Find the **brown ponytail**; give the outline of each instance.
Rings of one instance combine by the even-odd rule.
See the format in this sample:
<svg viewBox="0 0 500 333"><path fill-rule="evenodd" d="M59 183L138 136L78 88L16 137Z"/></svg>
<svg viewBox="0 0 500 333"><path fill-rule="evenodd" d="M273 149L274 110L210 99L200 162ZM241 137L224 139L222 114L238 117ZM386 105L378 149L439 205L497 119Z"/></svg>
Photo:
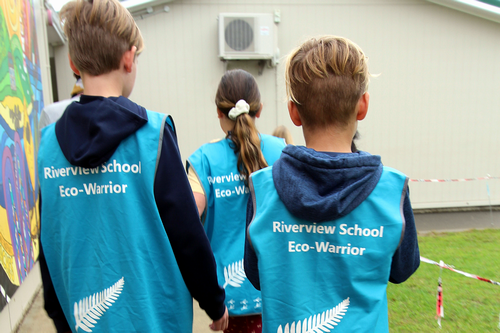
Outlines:
<svg viewBox="0 0 500 333"><path fill-rule="evenodd" d="M261 150L260 139L253 119L259 111L261 106L260 99L260 94L254 77L249 73L243 70L238 69L226 72L222 78L217 91L215 102L219 110L227 116L229 112L236 104L240 100L244 100L249 104L250 109L248 114L241 114L235 120L235 125L232 132L227 134L233 143L233 149L237 157L237 165L239 173L245 176L245 183L248 183L248 178L251 173L268 166Z"/></svg>

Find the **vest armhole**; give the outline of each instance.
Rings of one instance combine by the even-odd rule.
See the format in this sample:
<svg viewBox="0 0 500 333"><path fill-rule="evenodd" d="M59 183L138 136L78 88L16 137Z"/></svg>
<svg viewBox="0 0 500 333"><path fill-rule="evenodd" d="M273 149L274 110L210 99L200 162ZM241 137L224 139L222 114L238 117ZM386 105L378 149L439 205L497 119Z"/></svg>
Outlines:
<svg viewBox="0 0 500 333"><path fill-rule="evenodd" d="M404 214L404 204L406 197L408 194L408 186L409 178L405 176L405 179L401 196L400 207L400 211L402 222L402 227L400 239L398 244L397 249L399 248L403 240L405 232L406 224L406 222Z"/></svg>
<svg viewBox="0 0 500 333"><path fill-rule="evenodd" d="M248 240L249 246L255 251L254 247L253 246L249 231L249 229L255 218L256 212L256 205L257 207L255 191L252 178L250 174L249 183L249 185L252 203L253 213L252 211L252 216L251 220L246 229L246 236Z"/></svg>
<svg viewBox="0 0 500 333"><path fill-rule="evenodd" d="M156 181L156 176L162 149L164 132L165 128L165 124L167 117L171 117L169 115L165 115L162 119L160 127L160 132L159 137L157 154L155 168L154 177Z"/></svg>
<svg viewBox="0 0 500 333"><path fill-rule="evenodd" d="M207 192L195 168L190 164L189 159L186 162L186 172L188 176L188 181L192 191L194 193L193 189L192 182L194 179L191 178L193 173L198 183L199 187L203 190L203 194L205 198L205 209L201 216L201 222L203 226L205 224L208 208L208 199ZM199 193L201 192L196 192Z"/></svg>
<svg viewBox="0 0 500 333"><path fill-rule="evenodd" d="M165 122L169 125L171 129L172 129L175 136L176 137L177 137L177 133L176 131L175 124L171 115L167 114L165 120L163 121L163 125L162 129L164 126Z"/></svg>

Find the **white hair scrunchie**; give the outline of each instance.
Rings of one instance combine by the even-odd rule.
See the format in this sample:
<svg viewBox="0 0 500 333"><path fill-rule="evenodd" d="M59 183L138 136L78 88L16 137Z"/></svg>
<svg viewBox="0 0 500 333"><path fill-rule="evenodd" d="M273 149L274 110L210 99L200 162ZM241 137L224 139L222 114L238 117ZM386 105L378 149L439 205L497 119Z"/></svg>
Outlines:
<svg viewBox="0 0 500 333"><path fill-rule="evenodd" d="M249 113L250 109L250 107L248 103L245 100L241 99L236 103L235 107L234 107L229 111L228 116L231 120L236 120L236 118L240 115L245 113Z"/></svg>

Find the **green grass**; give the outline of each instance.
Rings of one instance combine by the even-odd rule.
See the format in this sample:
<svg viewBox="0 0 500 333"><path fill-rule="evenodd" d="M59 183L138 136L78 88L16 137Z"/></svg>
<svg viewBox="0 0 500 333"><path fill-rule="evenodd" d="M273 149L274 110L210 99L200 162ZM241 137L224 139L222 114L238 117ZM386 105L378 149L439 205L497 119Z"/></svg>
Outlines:
<svg viewBox="0 0 500 333"><path fill-rule="evenodd" d="M390 332L500 332L499 324L500 306L500 286L467 277L446 269L442 271L444 317L442 321L442 329L440 329L435 318L437 285L440 270L438 266L422 262L417 272L404 283L399 285L389 284L387 292L388 296ZM475 230L457 233L447 233L419 235L420 255L437 262L442 260L449 265L453 265L456 269L500 282L500 230L496 229L489 230Z"/></svg>

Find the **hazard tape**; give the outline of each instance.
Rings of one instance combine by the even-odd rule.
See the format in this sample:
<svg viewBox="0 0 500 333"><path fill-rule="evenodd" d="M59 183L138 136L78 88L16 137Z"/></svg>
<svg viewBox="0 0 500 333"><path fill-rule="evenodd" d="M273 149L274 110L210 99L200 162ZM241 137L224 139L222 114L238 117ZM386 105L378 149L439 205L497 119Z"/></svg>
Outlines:
<svg viewBox="0 0 500 333"><path fill-rule="evenodd" d="M10 297L7 294L4 288L0 285L0 292L5 299L6 299L7 303L11 302L10 301Z"/></svg>
<svg viewBox="0 0 500 333"><path fill-rule="evenodd" d="M463 275L467 277L490 283L496 285L500 286L500 282L498 282L488 279L480 277L476 275L464 272L456 269L452 266L448 265L443 262L439 263L429 259L422 257L420 257L420 261L423 262L435 265L452 271Z"/></svg>
<svg viewBox="0 0 500 333"><path fill-rule="evenodd" d="M485 180L496 179L500 179L500 177L492 177L489 176L485 177L472 178L452 179L411 179L408 181L413 182L433 182L437 183L446 182L463 182L474 181Z"/></svg>

